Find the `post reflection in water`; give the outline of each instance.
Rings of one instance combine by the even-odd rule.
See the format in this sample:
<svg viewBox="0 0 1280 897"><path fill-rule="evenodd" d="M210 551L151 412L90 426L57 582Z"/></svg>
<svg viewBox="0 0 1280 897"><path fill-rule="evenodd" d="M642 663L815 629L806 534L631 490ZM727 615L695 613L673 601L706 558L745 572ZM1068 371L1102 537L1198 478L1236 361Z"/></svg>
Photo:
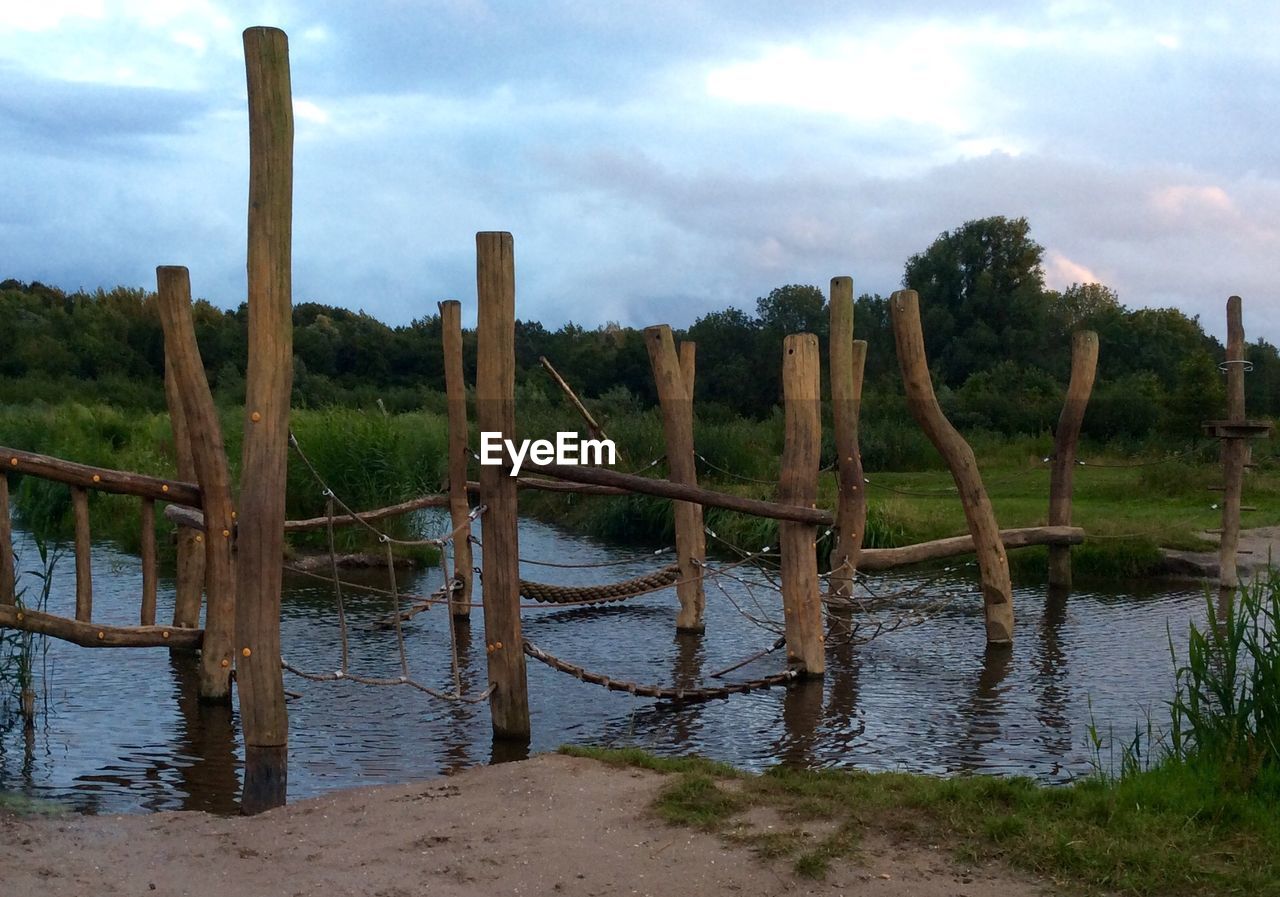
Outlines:
<svg viewBox="0 0 1280 897"><path fill-rule="evenodd" d="M477 764L477 758L471 755L472 732L475 726L486 721L487 705L452 702L447 705L447 715L450 722L445 740L447 745L442 752L442 773L451 774ZM461 694L468 695L484 687L482 683L478 684L472 670L472 628L468 618L455 618L446 623L445 628L451 633L457 653L458 683Z"/></svg>
<svg viewBox="0 0 1280 897"><path fill-rule="evenodd" d="M1070 589L1050 587L1046 595L1043 615L1039 628L1040 640L1035 662L1037 672L1034 686L1037 692L1037 718L1043 728L1038 738L1050 754L1064 755L1071 749L1072 737L1068 720L1068 695L1065 685L1067 674L1067 655L1062 643L1063 630L1066 620ZM1052 771L1055 775L1060 767L1054 766Z"/></svg>
<svg viewBox="0 0 1280 897"><path fill-rule="evenodd" d="M177 766L183 794L182 808L224 814L235 813L238 809L241 765L236 754L238 731L230 704L201 702L198 695L198 658L196 654L172 652L169 661L172 672L179 716L179 729L176 740L177 753L190 759L190 763Z"/></svg>
<svg viewBox="0 0 1280 897"><path fill-rule="evenodd" d="M782 703L782 727L778 738L774 743L774 755L780 763L800 767L816 767L815 743L823 716L822 709L824 693L823 678L811 677L801 679L787 686Z"/></svg>

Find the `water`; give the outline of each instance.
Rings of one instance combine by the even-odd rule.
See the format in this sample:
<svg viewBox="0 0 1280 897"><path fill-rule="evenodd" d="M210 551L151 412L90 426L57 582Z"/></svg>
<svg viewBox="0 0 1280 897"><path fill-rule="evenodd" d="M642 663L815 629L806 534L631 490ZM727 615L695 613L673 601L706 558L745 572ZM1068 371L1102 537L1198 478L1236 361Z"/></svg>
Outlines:
<svg viewBox="0 0 1280 897"><path fill-rule="evenodd" d="M985 652L982 611L971 566L926 583L907 575L875 581L888 620L951 591L963 593L924 623L891 633L864 645L829 648L827 675L820 681L680 708L604 690L529 661L533 753L570 743L641 747L668 754L696 753L754 770L780 762L816 767L850 766L944 774L971 772L1029 775L1046 782L1065 782L1091 769L1087 730L1091 719L1123 741L1148 720L1165 721L1174 681L1168 634L1181 647L1189 624L1206 618L1202 591L1165 585L1108 593L1083 591L1055 600L1038 588L1016 589L1017 632L1013 651ZM85 649L51 639L35 664L42 693L36 729L25 733L13 694L0 709L0 790L64 802L85 813L180 808L235 812L243 757L236 709L198 706L191 663L162 649ZM302 695L290 701L289 796L294 800L342 787L406 781L524 755L524 748L492 741L487 706L444 703L409 688L311 682L286 674L286 688ZM676 637L672 589L599 610L531 610L524 615L526 637L554 654L617 679L689 686L771 644L776 636L746 619L715 586L708 585L705 637ZM340 645L332 592L322 581L287 576L281 631L288 661L309 672L337 670ZM400 674L394 633L370 625L389 610L385 596L348 593L352 671L380 677ZM136 558L94 548L95 620L135 623L142 579ZM404 627L414 678L447 691L452 685L446 612L435 608ZM521 522L522 556L565 563L589 563L633 557L643 552L608 547L529 520ZM629 578L669 562L669 555L592 571L522 566L527 579L583 584ZM482 618L478 609L459 658L464 692L479 692L486 685ZM777 594L722 578L727 592L750 615L780 617ZM74 567L68 556L57 566L50 611L70 614L74 604ZM403 572L398 581L403 592L427 593L439 585L441 573L435 570ZM752 678L781 669L780 650L728 677ZM36 567L33 544L18 532L19 571ZM343 577L386 588L386 571L347 571ZM158 620L172 613L172 583L162 579ZM915 587L919 595L892 598Z"/></svg>

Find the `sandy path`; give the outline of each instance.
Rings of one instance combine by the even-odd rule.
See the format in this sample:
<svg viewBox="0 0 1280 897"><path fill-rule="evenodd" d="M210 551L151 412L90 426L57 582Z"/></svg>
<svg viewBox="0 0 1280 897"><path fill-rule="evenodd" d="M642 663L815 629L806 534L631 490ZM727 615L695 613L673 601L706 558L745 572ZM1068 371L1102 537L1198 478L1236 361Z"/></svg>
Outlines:
<svg viewBox="0 0 1280 897"><path fill-rule="evenodd" d="M563 897L818 894L1020 897L1045 892L1026 877L999 870L969 870L955 864L941 851L918 847L899 849L872 838L864 852L865 866L845 864L819 883L794 877L786 863L766 863L714 836L663 825L645 812L663 778L655 773L611 768L589 760L546 754L524 762L477 768L450 778L403 785L338 792L250 818L220 818L201 813L167 812L150 815L0 820L0 894L48 897L92 895L209 895L215 897L306 895L380 897L514 895L557 895Z"/></svg>

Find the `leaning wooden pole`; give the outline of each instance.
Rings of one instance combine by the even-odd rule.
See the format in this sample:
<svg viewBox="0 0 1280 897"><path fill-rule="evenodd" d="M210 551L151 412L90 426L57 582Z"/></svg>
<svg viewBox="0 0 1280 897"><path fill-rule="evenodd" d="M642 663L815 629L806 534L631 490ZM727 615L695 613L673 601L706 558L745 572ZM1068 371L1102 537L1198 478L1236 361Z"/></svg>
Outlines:
<svg viewBox="0 0 1280 897"><path fill-rule="evenodd" d="M175 599L172 623L176 627L199 628L204 581L204 545L197 540L198 533L188 528L179 527L176 532L176 554ZM187 482L199 482L181 389L178 385L175 366L166 335L165 394L171 425L178 478Z"/></svg>
<svg viewBox="0 0 1280 897"><path fill-rule="evenodd" d="M538 361L561 390L587 425L591 437L595 439L608 439L607 435L599 423L585 406L574 390L564 379L546 356L540 356Z"/></svg>
<svg viewBox="0 0 1280 897"><path fill-rule="evenodd" d="M13 550L12 528L9 493L9 483L7 474L0 470L0 606L13 606L16 602L16 574Z"/></svg>
<svg viewBox="0 0 1280 897"><path fill-rule="evenodd" d="M1239 541L1241 502L1244 466L1248 452L1248 442L1237 436L1223 439L1221 454L1224 476L1224 496L1222 506L1222 528L1219 557L1220 587L1234 590L1239 584L1237 558ZM1245 336L1242 319L1242 299L1238 296L1230 296L1227 302L1227 334L1226 359L1227 391L1227 424L1242 425L1246 424L1244 386L1245 362Z"/></svg>
<svg viewBox="0 0 1280 897"><path fill-rule="evenodd" d="M183 582L181 577L201 571L207 598L206 624L199 669L199 697L205 702L229 702L236 615L234 551L235 524L229 467L220 421L197 344L191 308L191 290L188 269L180 266L157 267L157 296L168 368L173 381L174 400L170 410L175 424L175 440L180 432L191 450L190 464L200 488L205 532L179 527L179 548L190 535L192 549L203 554L198 561L189 558L187 570L179 566L179 588L191 590L186 599L194 605L175 612L175 627L196 628L199 624L200 582Z"/></svg>
<svg viewBox="0 0 1280 897"><path fill-rule="evenodd" d="M937 401L928 367L920 318L918 294L912 290L900 290L892 295L890 305L896 348L910 412L947 463L958 491L977 555L985 610L987 641L990 645L1011 644L1013 631L1012 590L1006 555L993 509L983 484L972 449L945 416Z"/></svg>
<svg viewBox="0 0 1280 897"><path fill-rule="evenodd" d="M1073 334L1070 379L1065 401L1057 426L1051 463L1050 495L1048 521L1050 526L1070 526L1072 517L1073 477L1077 446L1085 411L1095 379L1099 348L1098 336L1094 331L1078 331ZM1070 589L1072 581L1071 550L1069 546L1050 546L1049 551L1048 571L1049 587L1059 590Z"/></svg>
<svg viewBox="0 0 1280 897"><path fill-rule="evenodd" d="M287 35L276 28L254 27L244 32L250 127L250 172L247 269L248 279L248 364L240 494L236 605L236 673L246 751L242 813L251 814L285 803L287 779L287 715L282 677L280 641L280 607L292 361L291 244L293 165L293 121Z"/></svg>
<svg viewBox="0 0 1280 897"><path fill-rule="evenodd" d="M519 607L519 566L518 515L516 482L503 465L480 465L480 502L487 508L481 521L484 544L482 589L489 681L494 690L490 700L493 733L497 738L527 740L531 734L526 671ZM477 426L481 433L498 433L502 439L515 439L514 352L515 288L513 237L507 232L488 232L476 234L478 304L476 406Z"/></svg>
<svg viewBox="0 0 1280 897"><path fill-rule="evenodd" d="M847 618L851 612L855 577L864 533L867 510L866 491L858 437L861 396L867 343L853 340L854 330L853 284L851 277L833 277L830 288L829 328L830 332L829 369L836 461L836 510L835 539L830 559L829 609L836 621Z"/></svg>
<svg viewBox="0 0 1280 897"><path fill-rule="evenodd" d="M460 301L447 300L439 304L442 329L442 344L447 401L448 425L448 478L450 515L453 528L454 576L459 588L451 593L450 607L453 620L460 622L469 622L473 588L470 508L467 488L468 430Z"/></svg>
<svg viewBox="0 0 1280 897"><path fill-rule="evenodd" d="M690 486L697 486L694 447L691 390L685 383L670 327L664 324L645 328L644 335L656 383L662 415L670 482ZM674 507L674 517L677 561L680 571L677 592L680 608L677 617L677 631L700 632L706 628L703 617L705 602L702 565L706 555L702 505L679 500Z"/></svg>
<svg viewBox="0 0 1280 897"><path fill-rule="evenodd" d="M821 440L820 395L820 362L817 336L802 333L786 336L783 350L783 385L785 421L785 437L779 486L779 502L813 508L816 503ZM807 524L783 521L779 525L781 572L788 665L802 669L809 676L821 675L826 671L822 611L816 552L816 527Z"/></svg>

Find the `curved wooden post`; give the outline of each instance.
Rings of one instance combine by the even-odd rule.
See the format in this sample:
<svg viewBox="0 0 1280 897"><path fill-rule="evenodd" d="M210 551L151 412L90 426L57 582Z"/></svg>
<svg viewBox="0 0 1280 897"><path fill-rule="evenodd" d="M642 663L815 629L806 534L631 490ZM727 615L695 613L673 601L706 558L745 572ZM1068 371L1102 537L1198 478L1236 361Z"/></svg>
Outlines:
<svg viewBox="0 0 1280 897"><path fill-rule="evenodd" d="M821 443L820 394L820 363L817 336L801 332L784 338L782 373L785 413L785 438L779 486L779 502L808 508L815 507ZM819 676L825 672L825 657L822 612L816 553L816 526L784 521L779 523L782 585L788 664L802 666L807 676Z"/></svg>
<svg viewBox="0 0 1280 897"><path fill-rule="evenodd" d="M988 644L1011 644L1014 623L1011 582L1006 555L993 509L983 484L972 449L945 416L938 403L929 373L920 320L918 294L912 290L899 290L892 295L890 305L896 349L911 413L947 463L958 491L978 559L985 612Z"/></svg>
<svg viewBox="0 0 1280 897"><path fill-rule="evenodd" d="M835 540L830 559L829 610L837 620L847 619L851 611L855 577L864 533L867 510L866 493L858 436L861 396L867 344L853 339L854 329L853 285L851 277L835 277L830 282L830 338L829 361L834 438L837 458L836 479L837 487Z"/></svg>
<svg viewBox="0 0 1280 897"><path fill-rule="evenodd" d="M200 613L204 584L204 545L197 541L197 532L188 527L177 527L176 532L176 563L175 602L172 622L175 627L198 628L200 624ZM170 338L166 336L165 395L171 423L176 465L179 479L188 482L199 482L181 389L178 384L169 344ZM183 295L189 294L189 283L184 289ZM225 464L225 450L219 449L221 455ZM203 390L208 390L207 379ZM203 377L203 365L199 371Z"/></svg>
<svg viewBox="0 0 1280 897"><path fill-rule="evenodd" d="M454 536L454 574L461 586L458 591L451 591L450 607L453 620L461 622L469 621L473 588L470 508L467 488L468 434L460 301L447 300L439 303L442 331L442 343L447 400L449 450L448 471L449 505Z"/></svg>
<svg viewBox="0 0 1280 897"><path fill-rule="evenodd" d="M531 735L526 671L519 606L518 513L516 480L503 465L480 465L480 499L487 509L481 522L484 542L482 588L489 681L496 688L490 700L493 733L497 738L527 740ZM484 232L476 235L478 300L476 414L479 432L497 432L504 439L515 439L514 352L515 288L513 237L507 232Z"/></svg>
<svg viewBox="0 0 1280 897"><path fill-rule="evenodd" d="M248 364L240 497L236 605L236 673L247 758L241 811L249 815L285 803L287 779L287 718L281 668L280 609L292 363L291 244L293 166L293 121L287 35L278 29L257 27L244 31L250 130L250 169L247 266L248 280Z"/></svg>
<svg viewBox="0 0 1280 897"><path fill-rule="evenodd" d="M691 389L685 383L670 327L664 324L647 327L643 332L655 378L662 414L669 478L672 483L697 486L694 452ZM677 501L674 507L674 517L677 557L680 574L676 589L680 607L677 617L677 631L700 632L706 628L703 617L705 597L701 566L706 554L702 506L691 502Z"/></svg>
<svg viewBox="0 0 1280 897"><path fill-rule="evenodd" d="M16 603L16 575L12 541L12 525L10 512L8 476L0 470L0 606L6 605L11 606Z"/></svg>
<svg viewBox="0 0 1280 897"><path fill-rule="evenodd" d="M1054 449L1051 464L1050 496L1048 522L1050 526L1070 526L1072 517L1073 475L1078 441L1086 408L1095 379L1099 348L1098 337L1095 331L1078 331L1073 334L1070 379L1064 404L1055 433ZM1059 590L1070 589L1072 580L1071 549L1067 546L1050 546L1049 551L1048 571L1049 587Z"/></svg>
<svg viewBox="0 0 1280 897"><path fill-rule="evenodd" d="M179 545L189 534L193 550L203 553L198 565L203 572L208 600L199 676L200 699L210 702L229 702L236 608L233 535L235 527L230 474L220 422L198 348L191 311L191 293L188 269L178 266L157 267L157 296L168 368L172 375L174 398L170 413L184 438L191 451L190 462L199 485L206 533L179 527ZM187 583L194 596L194 607L183 608L181 614L193 613L184 628L199 627L199 584Z"/></svg>
<svg viewBox="0 0 1280 897"><path fill-rule="evenodd" d="M1249 449L1245 438L1229 437L1222 441L1221 456L1224 474L1224 495L1222 507L1222 529L1219 555L1220 587L1234 590L1239 584L1237 557L1239 538L1243 471ZM1245 370L1245 335L1242 320L1242 299L1238 296L1231 296L1227 301L1228 339L1226 349L1227 399L1227 416L1229 424L1245 424L1244 374Z"/></svg>

